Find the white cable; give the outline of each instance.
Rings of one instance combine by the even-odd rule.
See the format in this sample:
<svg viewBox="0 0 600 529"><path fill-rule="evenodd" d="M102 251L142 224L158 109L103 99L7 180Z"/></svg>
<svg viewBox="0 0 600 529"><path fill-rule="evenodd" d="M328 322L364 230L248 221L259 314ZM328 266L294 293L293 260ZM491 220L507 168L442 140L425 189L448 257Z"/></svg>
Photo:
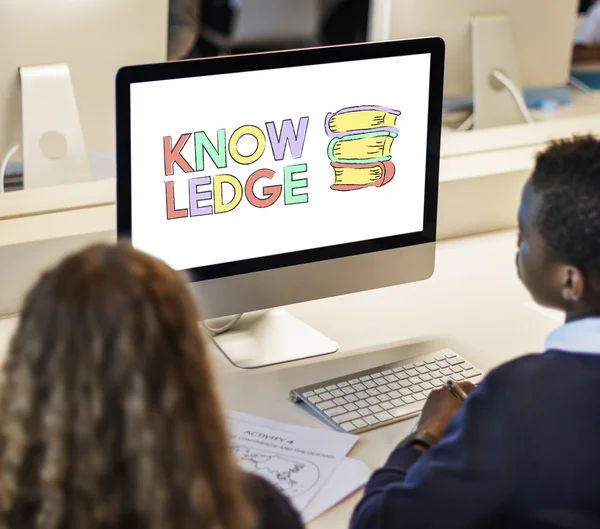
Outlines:
<svg viewBox="0 0 600 529"><path fill-rule="evenodd" d="M232 317L232 318L229 322L222 326L217 328L212 328L208 326L205 322L201 322L202 326L207 330L212 337L222 334L226 332L235 326L242 316L244 314L242 313Z"/></svg>
<svg viewBox="0 0 600 529"><path fill-rule="evenodd" d="M2 161L0 165L0 193L3 193L5 190L5 175L8 164L10 160L15 154L19 150L19 145L14 145L8 152Z"/></svg>
<svg viewBox="0 0 600 529"><path fill-rule="evenodd" d="M465 131L469 130L473 127L474 123L474 113L471 113L465 120L462 124L458 126L456 130L459 131Z"/></svg>
<svg viewBox="0 0 600 529"><path fill-rule="evenodd" d="M523 117L527 123L534 123L535 121L528 108L527 107L523 94L510 78L498 70L494 70L491 75L508 89L516 103Z"/></svg>

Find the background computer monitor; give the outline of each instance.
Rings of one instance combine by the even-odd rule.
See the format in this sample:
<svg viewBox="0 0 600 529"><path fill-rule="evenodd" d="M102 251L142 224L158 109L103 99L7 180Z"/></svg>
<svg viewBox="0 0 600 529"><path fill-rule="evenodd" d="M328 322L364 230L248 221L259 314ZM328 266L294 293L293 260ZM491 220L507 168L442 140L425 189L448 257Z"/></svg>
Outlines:
<svg viewBox="0 0 600 529"><path fill-rule="evenodd" d="M206 319L238 314L425 279L432 274L434 267L444 51L442 39L423 39L411 41L377 43L217 58L124 68L117 76L117 235L130 239L134 247L161 258L177 270L189 272ZM280 309L242 319L237 331L220 335L218 343L237 366L254 367L336 351L338 345Z"/></svg>
<svg viewBox="0 0 600 529"><path fill-rule="evenodd" d="M0 48L2 52L0 63L0 162L12 147L22 144L22 98L19 67L64 63L69 67L87 152L102 155L107 154L114 165L115 137L114 103L115 99L114 80L117 70L123 65L166 61L168 18L168 0L112 0L90 1L56 0L3 0L1 10ZM57 100L47 88L58 70L46 69L36 76L33 85L39 80L40 94L33 103L41 121L46 119L50 127L55 121L46 115L55 110L61 103L63 92ZM23 148L15 153L13 160L21 159ZM78 175L68 175L72 182ZM46 174L52 174L52 166Z"/></svg>
<svg viewBox="0 0 600 529"><path fill-rule="evenodd" d="M518 123L525 119L510 91L491 78L491 73L497 69L504 73L517 89L565 86L569 77L575 27L577 22L578 0L547 1L539 0L371 0L369 27L369 40L379 40L420 37L434 35L442 37L447 45L444 95L448 97L473 93L476 126L480 128Z"/></svg>

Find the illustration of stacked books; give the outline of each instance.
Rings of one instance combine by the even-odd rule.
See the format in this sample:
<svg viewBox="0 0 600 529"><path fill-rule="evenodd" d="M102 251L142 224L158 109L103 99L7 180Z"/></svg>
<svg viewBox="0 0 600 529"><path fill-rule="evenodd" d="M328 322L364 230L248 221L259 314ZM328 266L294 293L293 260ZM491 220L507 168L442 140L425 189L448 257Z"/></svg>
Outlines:
<svg viewBox="0 0 600 529"><path fill-rule="evenodd" d="M390 182L395 173L395 167L392 161L391 149L398 132L396 121L401 112L389 108L378 106L356 106L347 108L328 114L325 120L325 128L327 135L331 138L328 148L328 155L334 170L334 182L330 189L338 191L347 191L371 187L380 187Z"/></svg>

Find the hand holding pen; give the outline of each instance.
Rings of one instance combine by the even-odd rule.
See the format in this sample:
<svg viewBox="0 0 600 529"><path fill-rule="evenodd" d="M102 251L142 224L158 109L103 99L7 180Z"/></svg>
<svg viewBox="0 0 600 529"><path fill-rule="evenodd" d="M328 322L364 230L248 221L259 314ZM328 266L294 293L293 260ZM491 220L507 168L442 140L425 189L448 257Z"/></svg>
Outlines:
<svg viewBox="0 0 600 529"><path fill-rule="evenodd" d="M449 379L444 387L432 391L429 396L418 420L414 428L424 429L433 436L440 439L450 420L458 410L467 396L474 386L469 382L462 382L458 383Z"/></svg>

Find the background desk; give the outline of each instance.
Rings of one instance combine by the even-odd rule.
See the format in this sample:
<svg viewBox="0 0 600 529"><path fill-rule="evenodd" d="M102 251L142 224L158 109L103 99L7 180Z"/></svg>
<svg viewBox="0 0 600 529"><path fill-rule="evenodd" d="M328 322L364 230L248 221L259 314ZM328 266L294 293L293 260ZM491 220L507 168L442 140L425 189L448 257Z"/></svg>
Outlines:
<svg viewBox="0 0 600 529"><path fill-rule="evenodd" d="M512 231L442 242L438 246L436 270L433 278L428 281L298 305L288 309L294 314L340 343L340 351L333 355L252 371L242 371L235 368L214 349L214 361L224 402L227 408L302 425L326 428L322 423L288 400L288 393L291 388L403 358L439 347L450 346L472 363L486 371L507 360L528 352L541 351L546 334L557 326L556 322L525 306L530 298L517 279L515 271L516 234ZM411 420L364 434L350 455L363 460L373 468L381 465L393 448L407 434ZM361 495L357 494L310 524L310 529L346 528L353 508ZM4 349L17 320L13 318L0 320L0 352Z"/></svg>

